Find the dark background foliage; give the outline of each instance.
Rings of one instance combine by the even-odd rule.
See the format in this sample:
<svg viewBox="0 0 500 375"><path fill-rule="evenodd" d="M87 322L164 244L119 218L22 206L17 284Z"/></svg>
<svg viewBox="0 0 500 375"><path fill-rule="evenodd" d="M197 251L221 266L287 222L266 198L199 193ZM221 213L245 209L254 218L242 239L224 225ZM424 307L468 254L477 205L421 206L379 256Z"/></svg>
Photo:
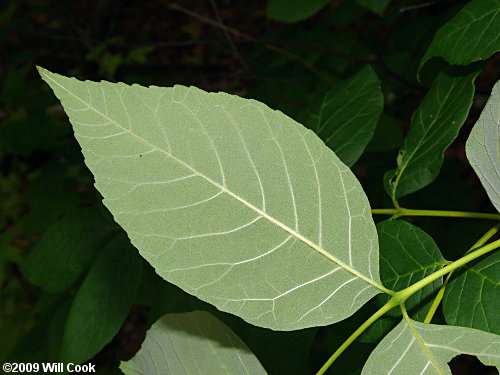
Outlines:
<svg viewBox="0 0 500 375"><path fill-rule="evenodd" d="M312 17L294 24L268 20L264 1L220 0L85 1L33 0L6 0L0 4L0 361L48 362L74 358L74 351L90 354L77 360L94 362L102 374L115 374L120 360L128 359L137 351L150 324L165 312L212 308L161 280L139 257L121 265L106 264L111 239L123 235L101 203L61 105L37 75L35 64L55 72L84 79L117 81L163 86L177 84L194 85L209 91L223 91L259 100L299 120L333 85L371 64L383 84L384 112L374 138L359 161L353 167L375 209L393 207L382 183L384 172L395 167L396 154L409 127L411 117L438 72L447 64L438 58L427 64L418 81L416 72L420 61L436 30L461 8L467 1L441 0L426 2L415 0L393 0L382 17L351 1L335 0ZM492 207L465 157L464 143L498 76L498 55L486 61L477 79L473 107L458 137L446 152L444 164L438 179L424 189L400 200L405 207L492 212ZM361 312L345 322L345 330L315 329L289 333L273 332L251 326L234 317L216 312L251 348L271 374L313 374L345 337ZM488 222L442 219L410 218L433 237L448 260L459 256L490 226ZM123 285L112 278L96 284L89 276L99 268L128 278L126 271L142 269L136 283L121 295L113 290L88 311L76 311L80 288L120 290ZM107 341L96 343L83 340L74 349L66 347L68 332L77 332L84 322L111 305L123 306L110 321L101 321L102 328L119 323ZM343 374L357 373L375 344L357 343L346 352L335 368ZM55 266L64 247L77 248L89 257L80 259L70 252ZM453 371L460 375L472 363L464 362ZM53 249L54 260L45 256L44 247Z"/></svg>

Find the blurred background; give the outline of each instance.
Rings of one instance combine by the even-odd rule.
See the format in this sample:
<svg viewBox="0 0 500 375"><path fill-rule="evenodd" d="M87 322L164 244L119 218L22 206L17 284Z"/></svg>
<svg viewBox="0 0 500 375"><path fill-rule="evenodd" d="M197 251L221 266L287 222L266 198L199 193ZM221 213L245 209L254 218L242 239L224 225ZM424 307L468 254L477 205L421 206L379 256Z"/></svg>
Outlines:
<svg viewBox="0 0 500 375"><path fill-rule="evenodd" d="M417 77L418 64L435 31L468 2L459 0L327 1L313 14L303 14L299 2L292 1L276 12L263 1L223 0L187 0L115 1L2 0L0 7L0 363L7 358L34 361L57 360L66 314L84 274L67 288L56 292L40 288L30 264L43 261L29 256L47 231L63 218L85 208L101 216L111 230L116 230L93 186L93 179L86 167L66 116L54 95L38 76L35 64L51 71L83 79L165 86L176 84L193 85L209 91L223 91L259 100L297 120L338 82L353 75L369 63L374 68L382 84L386 104L374 138L353 170L363 185L373 208L391 208L392 204L382 185L383 174L396 165L397 151L409 126L411 117L444 62L437 60L428 64L419 81ZM403 206L426 209L447 209L491 212L492 207L465 157L464 143L498 77L499 55L489 60L477 80L473 107L458 138L447 151L440 177L426 188L401 200ZM313 374L344 336L326 329L291 333L277 333L251 327L233 317L223 317L257 354L267 369L286 368L287 374ZM119 361L130 358L137 350L151 321L165 311L179 311L203 304L172 286L164 286L144 264L144 272L137 298L116 337L89 361L98 364L101 373L116 373ZM430 233L447 259L455 259L491 226L479 221L418 218L410 220ZM356 373L375 344L359 343L352 350L358 357L357 363L339 362L344 374Z"/></svg>

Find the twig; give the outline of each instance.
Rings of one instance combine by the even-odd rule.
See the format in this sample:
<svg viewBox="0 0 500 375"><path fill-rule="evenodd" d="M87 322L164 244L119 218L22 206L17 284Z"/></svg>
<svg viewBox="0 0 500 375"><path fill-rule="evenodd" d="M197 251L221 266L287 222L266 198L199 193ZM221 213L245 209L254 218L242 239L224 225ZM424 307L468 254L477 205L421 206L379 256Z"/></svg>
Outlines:
<svg viewBox="0 0 500 375"><path fill-rule="evenodd" d="M428 2L414 5L402 7L399 10L400 13L405 13L403 12L411 11L427 7L434 5L437 2L435 1L430 1Z"/></svg>
<svg viewBox="0 0 500 375"><path fill-rule="evenodd" d="M175 3L170 4L170 8L174 10L179 11L194 18L218 28L224 29L228 32L240 38L248 40L253 40L252 37L239 31L239 30L229 27L221 23L219 23L209 18L194 12L179 5Z"/></svg>
<svg viewBox="0 0 500 375"><path fill-rule="evenodd" d="M215 0L210 0L211 5L218 22L222 29L229 45L233 52L235 58L239 61L243 68L247 69L248 70L249 68L237 49L230 35L230 34L224 24L221 17L216 5Z"/></svg>
<svg viewBox="0 0 500 375"><path fill-rule="evenodd" d="M171 9L179 11L188 15L194 18L218 28L224 29L231 34L235 36L246 40L255 42L256 43L261 43L251 36L247 34L243 33L238 30L219 23L209 18L202 15L198 14L175 3L169 5ZM287 50L271 44L263 42L263 46L268 49L274 51L290 58L300 63L319 78L330 83L334 83L331 79L299 56Z"/></svg>

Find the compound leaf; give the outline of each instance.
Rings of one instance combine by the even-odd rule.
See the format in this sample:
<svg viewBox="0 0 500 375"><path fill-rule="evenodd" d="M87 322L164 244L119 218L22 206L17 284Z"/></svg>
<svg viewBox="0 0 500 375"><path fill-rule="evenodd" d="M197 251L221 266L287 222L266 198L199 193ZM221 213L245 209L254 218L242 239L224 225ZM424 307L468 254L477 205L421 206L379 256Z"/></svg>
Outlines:
<svg viewBox="0 0 500 375"><path fill-rule="evenodd" d="M500 50L500 35L499 31L500 19L500 0L473 0L468 3L450 20L437 31L420 64L420 69L430 59L436 56L440 56L450 63L457 65L466 65L475 61L484 60Z"/></svg>
<svg viewBox="0 0 500 375"><path fill-rule="evenodd" d="M288 22L295 22L304 20L315 14L317 12L332 0L310 0L306 1L300 0L267 0L267 14L268 18L279 21Z"/></svg>
<svg viewBox="0 0 500 375"><path fill-rule="evenodd" d="M500 336L470 328L425 324L408 319L404 320L387 335L374 350L368 359L362 371L362 375L378 375L382 374L393 375L421 374L430 375L452 375L448 363L451 359L459 354L467 354L476 356L486 365L493 365L500 369Z"/></svg>
<svg viewBox="0 0 500 375"><path fill-rule="evenodd" d="M500 81L498 81L493 88L492 93L479 119L474 126L466 143L466 154L468 159L482 183L487 193L495 208L500 212Z"/></svg>
<svg viewBox="0 0 500 375"><path fill-rule="evenodd" d="M378 241L368 201L359 183L352 173L316 135L285 115L258 102L223 93L208 93L193 87L176 86L172 88L129 86L125 84L82 82L40 69L41 76L53 89L69 115L88 167L94 174L97 188L104 197L104 203L141 253L162 277L224 311L236 314L252 324L277 330L291 330L333 323L347 317L384 288L380 283L378 267Z"/></svg>
<svg viewBox="0 0 500 375"><path fill-rule="evenodd" d="M155 375L217 375L221 374L234 375L246 374L251 375L260 375L267 374L258 360L231 329L207 312L198 311L188 313L176 314L166 314L161 318L147 331L146 338L140 349L132 359L121 363L120 368L125 375L138 375L142 374Z"/></svg>
<svg viewBox="0 0 500 375"><path fill-rule="evenodd" d="M452 278L447 286L443 300L443 311L447 324L470 327L479 329L497 334L500 334L500 301L499 297L500 291L500 252L497 251L475 263L466 265L463 270Z"/></svg>
<svg viewBox="0 0 500 375"><path fill-rule="evenodd" d="M426 186L433 181L439 173L443 160L443 154L446 149L456 137L468 114L474 93L474 87L473 82L479 71L475 71L464 76L454 77L441 73L437 76L432 86L420 105L412 116L410 130L405 138L398 159L398 169L386 172L385 181L385 187L391 197L396 199L414 192Z"/></svg>
<svg viewBox="0 0 500 375"><path fill-rule="evenodd" d="M126 236L122 234L111 241L97 258L83 282L74 299L66 322L61 349L61 361L66 362L81 363L91 358L110 342L119 330L128 314L136 296L142 268L142 259L138 256L137 252L130 244Z"/></svg>
<svg viewBox="0 0 500 375"><path fill-rule="evenodd" d="M357 161L373 136L382 110L384 100L380 85L380 81L371 66L367 66L354 76L336 85L327 93L318 109L311 115L309 128L313 129L347 166L351 166Z"/></svg>

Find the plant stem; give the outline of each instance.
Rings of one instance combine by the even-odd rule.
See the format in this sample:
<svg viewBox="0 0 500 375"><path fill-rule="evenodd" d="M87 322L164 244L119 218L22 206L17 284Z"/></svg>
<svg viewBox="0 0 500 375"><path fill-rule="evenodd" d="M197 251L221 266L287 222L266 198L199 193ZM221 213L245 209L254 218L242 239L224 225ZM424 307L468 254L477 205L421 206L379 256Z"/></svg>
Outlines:
<svg viewBox="0 0 500 375"><path fill-rule="evenodd" d="M437 294L423 322L426 323L430 323L442 300L444 295L444 292L451 277L453 273L452 270L447 276L443 284ZM493 227L487 232L467 250L466 254L479 247L483 245L500 230L500 223Z"/></svg>
<svg viewBox="0 0 500 375"><path fill-rule="evenodd" d="M490 229L479 239L467 250L466 254L469 253L475 249L482 246L492 237L499 231L500 231L500 223Z"/></svg>
<svg viewBox="0 0 500 375"><path fill-rule="evenodd" d="M453 272L452 270L447 276L443 284L437 294L432 304L429 309L423 322L426 323L430 323L442 300L444 295L445 290Z"/></svg>
<svg viewBox="0 0 500 375"><path fill-rule="evenodd" d="M410 209L399 207L400 208L384 209L371 209L372 214L392 215L396 217L407 216L421 216L444 217L468 218L485 219L496 220L500 220L500 214L488 213L474 212L458 211L436 210L428 210Z"/></svg>
<svg viewBox="0 0 500 375"><path fill-rule="evenodd" d="M317 375L323 375L334 362L350 345L357 338L371 325L388 311L397 306L394 299L391 299L382 307L378 310L371 316L352 334L347 339L332 355L316 374Z"/></svg>
<svg viewBox="0 0 500 375"><path fill-rule="evenodd" d="M472 261L479 257L500 247L500 239L499 239L475 251L470 253L446 266L403 290L396 293L392 298L396 300L397 304L401 304L412 295L427 285L433 282L439 278Z"/></svg>

